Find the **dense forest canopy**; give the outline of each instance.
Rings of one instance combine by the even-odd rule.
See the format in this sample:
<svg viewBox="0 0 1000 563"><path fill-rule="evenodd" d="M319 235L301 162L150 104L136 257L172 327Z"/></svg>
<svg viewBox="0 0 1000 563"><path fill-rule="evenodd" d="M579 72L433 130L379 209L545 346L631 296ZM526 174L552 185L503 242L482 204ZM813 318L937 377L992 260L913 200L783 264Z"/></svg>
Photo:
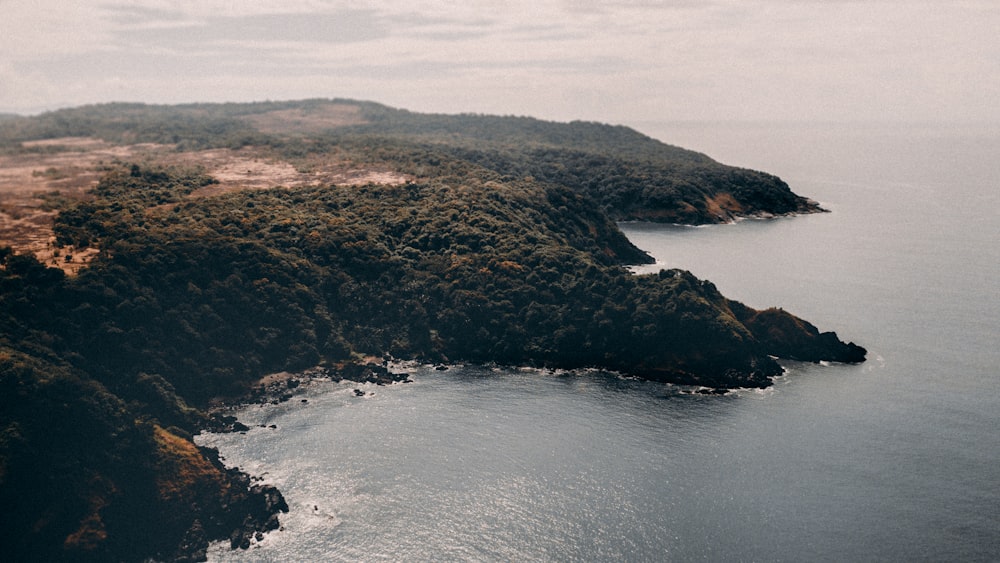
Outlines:
<svg viewBox="0 0 1000 563"><path fill-rule="evenodd" d="M766 385L781 369L772 356L805 360L862 361L865 351L778 309L757 311L721 296L712 284L679 270L634 276L623 265L650 260L616 228L615 219L643 217L699 223L747 215L816 210L771 175L726 167L702 155L660 143L626 128L590 123L556 124L516 117L420 115L366 102L312 100L307 102L169 106L119 104L85 107L0 122L0 149L9 159L102 148L149 143L162 147L137 161L100 161L100 183L77 197L50 193L41 201L51 209L53 259L88 248L96 258L69 274L11 246L0 250L0 491L5 549L19 559L133 559L197 555L209 539L232 537L234 547L245 543L238 529L265 530L276 526L277 497L191 443L191 434L217 422L205 410L215 398L243 394L268 373L323 365L333 368L368 357L605 369L661 381L722 388ZM249 188L218 172L265 161L295 183ZM351 174L352 182L323 181L332 161ZM38 181L64 181L58 170L37 175Z"/></svg>

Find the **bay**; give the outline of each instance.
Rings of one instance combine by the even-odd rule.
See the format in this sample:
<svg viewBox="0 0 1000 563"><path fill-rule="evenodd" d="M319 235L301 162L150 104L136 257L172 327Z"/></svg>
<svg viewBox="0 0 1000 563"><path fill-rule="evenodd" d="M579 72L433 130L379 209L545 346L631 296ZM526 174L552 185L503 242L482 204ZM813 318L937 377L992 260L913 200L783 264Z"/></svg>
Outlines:
<svg viewBox="0 0 1000 563"><path fill-rule="evenodd" d="M570 374L465 366L443 372L413 366L413 384L365 388L375 394L355 398L352 384L314 383L298 402L243 408L236 414L253 429L246 435L202 435L198 442L218 447L227 461L280 487L291 505L280 532L272 533L245 553L213 545L212 560L408 560L689 561L995 560L1000 557L1000 388L997 378L1000 361L1000 213L1000 135L991 126L645 123L634 125L652 136L707 153L720 161L779 174L798 192L819 200L832 213L698 228L625 223L623 231L663 267L681 267L714 282L724 294L755 307L780 306L869 349L869 362L855 366L790 363L774 387L713 398L683 394L679 388L629 380L597 372Z"/></svg>

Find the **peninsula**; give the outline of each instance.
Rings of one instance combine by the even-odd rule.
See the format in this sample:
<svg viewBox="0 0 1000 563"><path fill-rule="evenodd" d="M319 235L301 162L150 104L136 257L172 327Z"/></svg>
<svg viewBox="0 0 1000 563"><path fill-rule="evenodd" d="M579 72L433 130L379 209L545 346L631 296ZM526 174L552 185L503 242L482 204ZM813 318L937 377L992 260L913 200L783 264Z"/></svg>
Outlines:
<svg viewBox="0 0 1000 563"><path fill-rule="evenodd" d="M863 362L866 351L779 309L758 311L723 297L712 284L679 269L634 276L624 266L652 260L617 229L616 220L642 220L694 224L823 211L773 175L721 165L707 156L661 143L628 128L586 122L554 123L523 117L424 115L348 99L297 102L167 106L110 103L0 120L0 490L5 554L42 560L198 559L211 539L227 538L239 549L252 535L276 528L285 505L279 492L223 465L214 451L198 448L190 438L204 428L238 427L238 422L209 415L214 400L245 395L267 374L313 368L344 370L365 357L575 368L594 367L664 382L717 388L762 387L782 371L774 357L811 361Z"/></svg>

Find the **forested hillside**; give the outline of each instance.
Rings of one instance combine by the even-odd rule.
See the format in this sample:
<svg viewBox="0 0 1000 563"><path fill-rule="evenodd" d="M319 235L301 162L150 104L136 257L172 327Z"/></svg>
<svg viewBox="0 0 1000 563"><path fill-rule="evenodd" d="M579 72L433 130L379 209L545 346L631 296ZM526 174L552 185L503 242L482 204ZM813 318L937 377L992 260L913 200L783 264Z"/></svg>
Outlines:
<svg viewBox="0 0 1000 563"><path fill-rule="evenodd" d="M275 528L281 495L220 464L213 452L196 448L190 435L224 423L207 412L211 399L245 394L267 373L323 366L333 369L365 357L607 369L660 381L721 388L766 386L781 369L771 356L809 360L863 361L865 351L780 310L757 311L722 297L712 284L675 269L637 277L622 266L649 260L620 233L613 220L643 206L637 177L666 186L702 168L730 175L731 192L772 189L748 180L757 176L717 165L705 156L660 144L627 129L593 124L549 124L525 118L419 116L368 103L314 103L160 107L117 105L82 108L0 123L5 155L68 154L88 145L58 139L99 137L112 144L158 143L141 161L100 161L100 182L84 194L49 193L37 200L52 210L53 259L46 263L9 247L0 251L0 495L5 552L15 559L130 560L199 556L209 539L228 538L239 548L254 532ZM213 175L194 157L207 152L248 167L258 160L291 168L311 181L247 190ZM390 171L389 183L329 183L308 175L334 161L357 170ZM97 256L76 273L48 266L85 249ZM688 208L667 197L651 216L684 218ZM690 177L686 185L703 187L719 180ZM67 174L58 169L38 175L39 182ZM596 178L609 179L604 192L590 184Z"/></svg>
<svg viewBox="0 0 1000 563"><path fill-rule="evenodd" d="M360 137L402 140L461 158L498 172L505 177L556 183L592 197L613 220L643 220L691 224L726 222L742 217L779 215L822 211L816 203L793 193L785 183L771 174L726 166L702 154L665 144L625 127L588 122L554 123L526 117L475 115L442 115L413 113L368 102L313 100L298 102L268 102L252 104L197 104L177 106L150 106L138 104L112 104L64 110L0 125L0 147L26 140L66 137L96 137L116 143L171 143L183 148L239 147L249 145L269 145L292 157L311 148L302 144L327 146Z"/></svg>

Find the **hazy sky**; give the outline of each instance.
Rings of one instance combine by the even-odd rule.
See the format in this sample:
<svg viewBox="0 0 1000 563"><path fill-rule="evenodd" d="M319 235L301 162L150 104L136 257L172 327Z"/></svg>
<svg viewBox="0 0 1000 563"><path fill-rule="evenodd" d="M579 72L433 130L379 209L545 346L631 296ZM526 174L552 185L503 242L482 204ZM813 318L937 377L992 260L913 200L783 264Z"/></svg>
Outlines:
<svg viewBox="0 0 1000 563"><path fill-rule="evenodd" d="M296 0L263 2L231 0L0 0L0 111L27 113L88 103L124 101L159 103L343 97L376 101L416 111L516 114L559 120L583 119L622 123L651 120L947 120L1000 122L1000 0L623 0L433 1Z"/></svg>

